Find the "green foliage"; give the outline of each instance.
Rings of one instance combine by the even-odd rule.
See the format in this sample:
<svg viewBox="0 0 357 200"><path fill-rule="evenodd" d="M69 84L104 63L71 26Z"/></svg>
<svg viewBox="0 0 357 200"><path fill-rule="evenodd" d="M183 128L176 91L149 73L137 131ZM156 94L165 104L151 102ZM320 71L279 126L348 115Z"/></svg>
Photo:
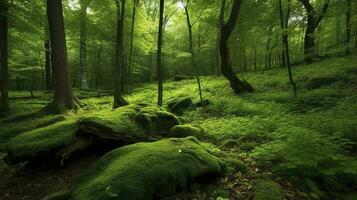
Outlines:
<svg viewBox="0 0 357 200"><path fill-rule="evenodd" d="M215 156L211 154L209 149L208 149L193 137L189 137L184 139L169 139L151 143L139 143L119 148L108 153L81 175L76 184L73 194L73 199L80 200L84 200L99 199L103 200L116 198L117 199L149 199L163 197L173 193L177 189L184 188L198 177L217 174L222 171L222 162Z"/></svg>

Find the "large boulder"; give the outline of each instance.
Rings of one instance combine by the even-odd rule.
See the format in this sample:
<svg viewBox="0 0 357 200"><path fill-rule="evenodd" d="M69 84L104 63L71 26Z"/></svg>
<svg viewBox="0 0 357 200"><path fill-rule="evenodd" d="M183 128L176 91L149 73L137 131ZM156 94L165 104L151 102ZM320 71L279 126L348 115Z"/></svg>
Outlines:
<svg viewBox="0 0 357 200"><path fill-rule="evenodd" d="M176 116L166 111L162 108L154 105L142 104L132 104L130 105L121 107L117 109L95 113L77 120L71 119L42 128L36 129L19 135L10 140L7 146L8 152L8 162L12 162L27 161L44 154L55 154L62 160L67 159L74 152L89 147L95 143L108 142L116 147L125 144L147 141L155 141L169 135L171 128L180 123Z"/></svg>
<svg viewBox="0 0 357 200"><path fill-rule="evenodd" d="M167 105L169 110L170 111L174 113L181 114L182 114L184 110L194 107L194 105L191 97L185 96L178 96L180 97L176 97L169 100Z"/></svg>
<svg viewBox="0 0 357 200"><path fill-rule="evenodd" d="M206 144L201 143L193 137L188 137L181 139L171 138L149 143L138 143L122 147L114 150L106 154L95 163L80 176L75 185L72 195L72 199L77 200L119 200L123 199L132 200L146 200L162 198L175 192L176 190L185 188L189 183L193 182L198 178L209 176L217 175L223 171L224 166L221 160L214 155L214 149L212 149Z"/></svg>

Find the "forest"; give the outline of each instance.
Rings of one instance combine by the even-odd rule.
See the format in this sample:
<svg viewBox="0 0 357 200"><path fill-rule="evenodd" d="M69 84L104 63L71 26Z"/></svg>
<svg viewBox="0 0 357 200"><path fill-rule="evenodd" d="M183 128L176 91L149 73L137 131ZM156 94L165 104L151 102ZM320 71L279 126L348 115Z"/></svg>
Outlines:
<svg viewBox="0 0 357 200"><path fill-rule="evenodd" d="M0 200L273 200L357 200L357 0L0 0Z"/></svg>

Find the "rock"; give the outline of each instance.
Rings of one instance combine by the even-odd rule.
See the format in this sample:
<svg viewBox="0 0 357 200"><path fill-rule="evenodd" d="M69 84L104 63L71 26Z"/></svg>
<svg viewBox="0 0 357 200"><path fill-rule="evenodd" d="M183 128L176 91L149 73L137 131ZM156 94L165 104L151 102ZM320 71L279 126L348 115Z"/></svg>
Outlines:
<svg viewBox="0 0 357 200"><path fill-rule="evenodd" d="M273 181L269 180L259 180L257 184L254 191L254 195L253 200L282 200L284 199L284 195L281 186L277 183Z"/></svg>
<svg viewBox="0 0 357 200"><path fill-rule="evenodd" d="M10 163L30 160L43 154L56 154L62 161L70 157L73 152L86 148L96 143L110 143L117 147L126 144L147 141L155 141L169 135L170 130L175 126L181 124L175 115L166 111L162 108L154 105L140 104L131 104L114 110L104 111L92 114L84 117L79 120L71 119L48 126L23 133L11 139L7 146L8 152L8 160Z"/></svg>
<svg viewBox="0 0 357 200"><path fill-rule="evenodd" d="M182 114L184 110L188 109L189 108L193 107L193 103L191 97L177 97L170 100L169 99L168 106L169 110L174 113Z"/></svg>
<svg viewBox="0 0 357 200"><path fill-rule="evenodd" d="M339 81L339 79L335 77L317 77L319 78L314 78L307 80L309 81L305 84L305 88L309 90L317 89L322 87L324 86L328 86L334 83Z"/></svg>
<svg viewBox="0 0 357 200"><path fill-rule="evenodd" d="M181 138L188 137L186 136L191 136L200 137L204 132L204 130L202 128L193 126L191 125L175 125L170 131L170 137Z"/></svg>
<svg viewBox="0 0 357 200"><path fill-rule="evenodd" d="M193 137L180 139L172 138L149 143L138 143L122 147L114 150L106 154L95 163L80 176L75 185L72 195L72 200L113 200L111 199L143 200L158 199L173 194L176 190L185 188L197 179L206 176L211 176L220 174L224 169L223 162L217 157L212 154L210 149Z"/></svg>
<svg viewBox="0 0 357 200"><path fill-rule="evenodd" d="M197 108L198 107L202 107L202 104L205 106L207 106L211 105L211 101L207 99L203 99L202 103L200 101L196 103Z"/></svg>

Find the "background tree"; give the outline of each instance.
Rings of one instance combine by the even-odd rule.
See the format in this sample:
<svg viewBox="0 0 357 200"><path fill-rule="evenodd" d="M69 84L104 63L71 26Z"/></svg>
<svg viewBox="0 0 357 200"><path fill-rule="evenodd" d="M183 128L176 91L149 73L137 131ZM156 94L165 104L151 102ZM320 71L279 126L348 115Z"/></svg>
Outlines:
<svg viewBox="0 0 357 200"><path fill-rule="evenodd" d="M87 10L92 0L79 0L80 6L80 33L80 43L79 41L80 49L80 64L81 88L84 89L89 89L88 81L87 68L87 19Z"/></svg>
<svg viewBox="0 0 357 200"><path fill-rule="evenodd" d="M163 24L164 6L164 0L160 0L159 23L158 36L157 55L157 72L158 90L158 105L161 106L162 106L163 102L163 82L162 65L161 67L162 61L162 49L163 31Z"/></svg>
<svg viewBox="0 0 357 200"><path fill-rule="evenodd" d="M54 112L62 112L66 109L71 109L75 107L75 102L73 93L68 72L68 65L66 43L66 39L64 25L62 7L62 0L47 0L47 10L49 30L50 34L52 58L53 62L53 69L54 91L54 97L53 101L50 105Z"/></svg>
<svg viewBox="0 0 357 200"><path fill-rule="evenodd" d="M234 0L233 3L231 13L227 22L222 26L221 31L220 47L221 63L221 72L224 77L227 78L230 83L231 87L237 95L238 94L239 94L247 92L253 92L254 90L253 88L248 82L240 80L235 74L232 69L231 64L229 60L229 51L227 45L228 40L233 30L238 19L239 13L241 6L242 1L240 0Z"/></svg>
<svg viewBox="0 0 357 200"><path fill-rule="evenodd" d="M1 41L0 45L0 49L1 77L0 87L1 91L1 99L0 110L9 110L9 100L8 96L9 84L8 60L8 1L6 0L1 0L0 3L0 41Z"/></svg>

